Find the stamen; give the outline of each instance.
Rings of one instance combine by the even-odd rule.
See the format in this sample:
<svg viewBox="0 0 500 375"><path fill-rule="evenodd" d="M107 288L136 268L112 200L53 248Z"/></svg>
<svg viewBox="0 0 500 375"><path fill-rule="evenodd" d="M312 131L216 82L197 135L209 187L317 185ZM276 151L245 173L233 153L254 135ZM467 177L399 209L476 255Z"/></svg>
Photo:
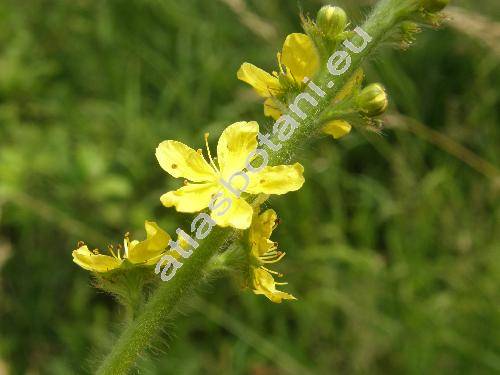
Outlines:
<svg viewBox="0 0 500 375"><path fill-rule="evenodd" d="M121 252L123 249L122 245L120 244L118 244L117 247L118 259L122 260L120 259L122 259L121 256Z"/></svg>
<svg viewBox="0 0 500 375"><path fill-rule="evenodd" d="M220 172L215 163L212 157L208 142L209 133L205 133L204 135L206 147L210 163L216 172L220 173Z"/></svg>
<svg viewBox="0 0 500 375"><path fill-rule="evenodd" d="M262 259L262 257L261 256L261 261L264 263L268 264L275 263L279 262L286 254L285 252L278 254L276 258L271 260L266 259Z"/></svg>
<svg viewBox="0 0 500 375"><path fill-rule="evenodd" d="M112 257L118 258L114 252L113 249L113 245L108 245L108 251L114 256Z"/></svg>
<svg viewBox="0 0 500 375"><path fill-rule="evenodd" d="M277 255L279 255L276 250L272 249L274 250L270 250L263 254L261 257L265 257L265 258L269 257L273 257Z"/></svg>
<svg viewBox="0 0 500 375"><path fill-rule="evenodd" d="M269 269L263 266L260 266L260 268L261 268L268 272L272 274L274 274L279 277L281 277L284 275L280 273Z"/></svg>
<svg viewBox="0 0 500 375"><path fill-rule="evenodd" d="M275 285L279 285L277 286L284 285L288 285L288 282L275 282Z"/></svg>
<svg viewBox="0 0 500 375"><path fill-rule="evenodd" d="M95 249L91 251L96 255L99 255L99 253L98 249Z"/></svg>
<svg viewBox="0 0 500 375"><path fill-rule="evenodd" d="M281 53L279 52L278 51L277 56L278 63L280 70L280 72L283 74L285 74L281 61Z"/></svg>
<svg viewBox="0 0 500 375"><path fill-rule="evenodd" d="M86 245L85 244L83 241L78 241L77 244L77 248L79 248Z"/></svg>

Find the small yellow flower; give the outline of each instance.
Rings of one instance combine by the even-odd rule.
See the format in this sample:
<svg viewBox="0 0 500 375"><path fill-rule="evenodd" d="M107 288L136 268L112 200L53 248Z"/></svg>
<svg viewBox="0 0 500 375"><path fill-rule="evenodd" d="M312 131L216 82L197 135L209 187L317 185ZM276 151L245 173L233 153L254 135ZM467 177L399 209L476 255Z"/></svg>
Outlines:
<svg viewBox="0 0 500 375"><path fill-rule="evenodd" d="M253 207L240 196L242 192L252 194L283 194L300 189L304 182L302 165L298 163L291 165L265 166L254 174L250 171L246 174L248 159L257 148L258 144L257 139L259 128L257 122L237 122L227 127L222 133L217 146L217 158L213 159L208 144L208 134L204 134L207 149L208 161L204 157L201 150L197 151L178 141L168 140L161 143L156 150L156 156L161 167L168 173L176 178L186 178L185 185L177 190L165 193L160 198L163 205L167 207L175 207L177 211L191 213L200 211L208 207L212 209L212 219L220 226L224 227L229 226L240 229L247 229L251 223L253 212ZM211 206L213 199L217 197L231 202L224 214L216 214Z"/></svg>
<svg viewBox="0 0 500 375"><path fill-rule="evenodd" d="M305 83L303 83L304 77L312 78L318 72L320 63L319 57L313 42L306 34L295 33L287 36L282 49L282 54L278 53L278 60L280 73L274 72L270 74L250 63L243 63L237 73L237 78L251 85L258 94L266 99L264 103L264 114L277 120L282 114L278 99L290 89L297 91L303 90ZM337 139L347 135L351 130L351 125L344 121L333 121L325 124L323 131ZM363 71L359 70L354 76L344 87L339 94L335 97L334 102L341 100L348 96L363 77Z"/></svg>
<svg viewBox="0 0 500 375"><path fill-rule="evenodd" d="M279 283L274 280L272 274L283 276L278 273L267 268L263 265L280 261L285 255L285 253L277 250L277 244L269 239L278 222L276 213L273 209L269 209L261 214L255 214L249 232L249 241L251 249L250 254L250 278L249 282L252 289L255 294L263 294L270 300L276 303L280 303L284 300L293 300L297 299L293 295L277 290L275 286L284 285L288 283Z"/></svg>
<svg viewBox="0 0 500 375"><path fill-rule="evenodd" d="M136 265L154 265L161 257L164 253L170 240L170 236L158 226L155 222L145 221L145 228L147 235L146 239L142 241L133 240L131 242L127 233L124 239L124 246L118 245L115 252L112 245L108 247L112 256L100 254L98 249L90 251L87 245L81 244L77 249L72 252L74 262L85 269L94 272L102 273L114 270L120 268L125 260ZM121 253L123 248L123 257Z"/></svg>
<svg viewBox="0 0 500 375"><path fill-rule="evenodd" d="M266 116L270 116L276 119L282 114L276 103L274 98L279 97L291 89L297 91L302 90L305 85L303 82L304 77L312 78L318 70L320 65L319 57L313 42L306 34L298 33L294 33L287 36L283 45L282 52L277 54L278 62L280 73L274 72L270 74L250 63L243 63L237 73L237 78L251 85L258 94L266 99L264 103L264 112Z"/></svg>

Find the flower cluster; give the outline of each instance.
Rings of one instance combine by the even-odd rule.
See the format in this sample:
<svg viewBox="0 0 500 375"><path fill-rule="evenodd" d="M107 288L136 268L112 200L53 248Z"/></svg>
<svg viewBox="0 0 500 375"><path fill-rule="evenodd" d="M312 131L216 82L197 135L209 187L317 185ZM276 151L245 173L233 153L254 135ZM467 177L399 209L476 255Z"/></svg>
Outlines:
<svg viewBox="0 0 500 375"><path fill-rule="evenodd" d="M176 242L155 223L146 221L145 226L147 237L144 241L131 240L126 234L122 245L108 247L110 255L104 255L98 249L92 250L81 242L73 253L73 261L103 280L109 280L116 273L125 273L140 269L154 270L165 281L171 280L186 259L192 255L199 245L198 241L207 237L215 226L232 228L239 233L238 244L246 259L244 286L276 303L296 299L291 294L278 290L277 286L286 284L274 280L282 274L267 268L268 264L279 262L285 255L270 238L278 222L276 211L269 209L261 212L261 204L271 195L280 195L299 190L304 183L303 166L299 164L268 165L270 157L264 146L271 152L277 152L283 146L277 141L286 142L299 124L290 116L286 115L305 90L311 90L323 98L327 94L312 81L321 70L321 64L327 64L331 73L333 51L343 47L355 54L360 53L371 39L360 27L350 31L346 13L338 7L326 6L319 11L316 22L303 17L304 32L287 35L281 51L277 53L278 70L269 73L247 62L243 63L237 73L237 77L251 86L258 95L264 98L264 115L277 120L273 129L274 138L260 130L256 121L242 121L231 124L222 131L216 146L216 155L211 152L208 133L204 134L205 153L202 149L194 149L177 140L165 140L156 148L156 157L161 168L174 178L183 180L180 188L164 193L160 198L162 205L182 213L197 213L191 224L189 234L180 228L176 230L178 237ZM379 127L380 121L376 118L388 108L388 97L382 85L376 82L363 87L364 73L358 68L341 87L326 103L328 107L322 111L317 120L321 130L337 139L344 137L355 127ZM363 41L363 46L356 46L348 39L354 36ZM404 27L409 36L415 28ZM277 122L284 126L276 131ZM431 0L422 0L423 7ZM285 132L286 124L291 130ZM299 118L305 118L294 111Z"/></svg>
<svg viewBox="0 0 500 375"><path fill-rule="evenodd" d="M347 15L340 7L324 6L318 13L316 24L310 20L304 20L304 28L308 34L294 33L287 36L283 45L282 51L277 54L279 72L274 71L270 74L250 63L243 63L237 73L237 78L251 85L259 96L265 98L264 105L264 114L276 120L280 118L293 97L304 90L311 77L315 77L320 68L322 50L327 53L332 51L351 34L346 31L347 23ZM348 134L352 128L351 122L357 123L361 122L370 126L378 123L370 120L386 111L388 104L388 99L385 90L381 84L373 84L361 89L364 75L361 68L333 99L331 109L323 119L323 132L330 135L335 139L341 138Z"/></svg>

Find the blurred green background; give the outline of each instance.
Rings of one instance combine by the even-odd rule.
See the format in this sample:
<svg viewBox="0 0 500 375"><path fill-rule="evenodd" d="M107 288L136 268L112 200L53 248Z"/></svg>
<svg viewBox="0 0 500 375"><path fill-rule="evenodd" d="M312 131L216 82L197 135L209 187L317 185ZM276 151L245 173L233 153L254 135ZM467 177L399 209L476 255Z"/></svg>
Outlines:
<svg viewBox="0 0 500 375"><path fill-rule="evenodd" d="M168 324L162 341L139 364L141 374L439 374L485 374L500 373L500 217L498 168L500 161L500 4L498 0L462 1L449 11L456 16L439 31L426 30L408 52L384 48L366 66L368 82L383 82L391 96L391 106L383 135L354 133L337 143L325 137L299 155L307 171L304 189L270 201L283 220L273 237L289 255L279 266L298 301L279 305L244 291L225 278L207 285L172 324ZM270 123L262 116L260 100L235 76L240 63L247 61L271 69L286 34L299 30L299 10L314 15L322 1L248 0L141 0L123 1L2 0L0 10L0 374L89 374L93 360L107 352L120 325L122 310L110 297L92 289L89 274L72 263L71 251L80 239L98 248L119 241L127 230L141 237L144 219L155 219L171 232L191 219L160 206L159 195L178 184L158 167L153 151L159 142L170 137L201 148L203 131L211 131L215 139L225 126L241 119ZM358 25L367 16L369 1L340 1Z"/></svg>

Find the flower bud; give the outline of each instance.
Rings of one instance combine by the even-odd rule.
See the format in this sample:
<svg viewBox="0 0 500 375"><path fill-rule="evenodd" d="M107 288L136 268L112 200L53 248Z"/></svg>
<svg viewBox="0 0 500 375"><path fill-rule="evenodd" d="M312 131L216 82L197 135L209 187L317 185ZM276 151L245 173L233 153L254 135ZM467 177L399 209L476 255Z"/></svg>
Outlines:
<svg viewBox="0 0 500 375"><path fill-rule="evenodd" d="M405 21L401 23L400 28L403 35L408 36L421 32L421 29L417 23L410 21Z"/></svg>
<svg viewBox="0 0 500 375"><path fill-rule="evenodd" d="M343 32L347 25L347 16L343 9L339 7L327 5L321 8L318 12L316 21L317 25L324 34L330 37L334 37Z"/></svg>
<svg viewBox="0 0 500 375"><path fill-rule="evenodd" d="M347 121L338 119L340 120L333 120L328 122L324 124L322 131L327 134L332 135L334 139L339 139L350 133L349 132L351 131L352 127Z"/></svg>
<svg viewBox="0 0 500 375"><path fill-rule="evenodd" d="M383 86L377 83L375 83L367 86L360 92L356 99L356 102L360 111L365 115L371 117L377 116L383 113L387 109L388 103L388 98Z"/></svg>
<svg viewBox="0 0 500 375"><path fill-rule="evenodd" d="M430 12L436 12L440 11L444 8L449 4L450 0L422 0L422 5L425 9L426 10Z"/></svg>

